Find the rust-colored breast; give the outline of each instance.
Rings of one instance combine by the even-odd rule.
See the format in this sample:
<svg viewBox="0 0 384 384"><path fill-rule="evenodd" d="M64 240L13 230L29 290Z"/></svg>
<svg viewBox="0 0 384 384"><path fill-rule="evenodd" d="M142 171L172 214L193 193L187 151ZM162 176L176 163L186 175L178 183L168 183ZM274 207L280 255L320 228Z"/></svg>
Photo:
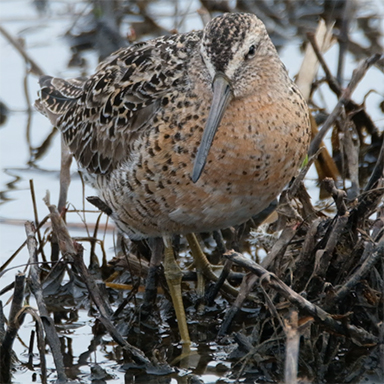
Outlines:
<svg viewBox="0 0 384 384"><path fill-rule="evenodd" d="M171 234L208 231L242 223L265 208L281 191L294 175L303 160L309 144L309 121L307 107L299 94L292 92L271 102L261 102L258 94L231 102L217 132L202 175L195 185L191 180L192 167L209 109L209 100L200 99L192 100L181 95L175 103L155 118L156 126L134 144L131 159L119 170L114 171L108 181L101 178L99 187L105 200L110 202L116 223L134 238Z"/></svg>

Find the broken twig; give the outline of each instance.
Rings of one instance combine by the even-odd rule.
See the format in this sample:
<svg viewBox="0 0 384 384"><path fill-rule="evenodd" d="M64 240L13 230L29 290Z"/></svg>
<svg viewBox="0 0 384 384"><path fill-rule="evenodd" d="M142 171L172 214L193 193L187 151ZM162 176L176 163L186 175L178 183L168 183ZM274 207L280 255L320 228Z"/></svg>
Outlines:
<svg viewBox="0 0 384 384"><path fill-rule="evenodd" d="M238 252L231 251L224 255L236 264L249 270L259 276L263 283L276 290L284 297L301 310L310 315L318 322L331 331L346 336L351 336L362 345L366 344L373 345L377 344L378 338L363 329L347 324L342 324L332 318L332 316L321 308L305 299L304 297L294 291L283 282L274 274L269 272L264 268L253 261L246 258Z"/></svg>

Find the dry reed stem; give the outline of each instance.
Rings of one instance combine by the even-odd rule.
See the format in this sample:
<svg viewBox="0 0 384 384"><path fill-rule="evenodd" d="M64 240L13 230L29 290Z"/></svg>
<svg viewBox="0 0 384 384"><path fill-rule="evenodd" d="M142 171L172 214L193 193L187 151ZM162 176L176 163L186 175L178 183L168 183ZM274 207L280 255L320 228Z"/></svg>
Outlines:
<svg viewBox="0 0 384 384"><path fill-rule="evenodd" d="M343 92L336 106L323 125L320 131L312 141L308 154L312 156L318 149L327 132L332 126L341 113L342 109L350 100L352 94L355 89L370 67L380 60L384 55L376 54L361 63L358 67L354 70L352 78L347 87Z"/></svg>
<svg viewBox="0 0 384 384"><path fill-rule="evenodd" d="M330 331L341 335L353 337L355 341L361 345L376 345L378 341L377 337L362 329L349 324L343 324L336 320L328 313L318 306L310 302L292 289L283 282L274 274L269 272L260 265L251 260L247 259L241 254L234 251L229 251L225 256L238 265L245 268L260 277L263 284L277 291L291 303L307 314L313 317L317 322L325 327Z"/></svg>
<svg viewBox="0 0 384 384"><path fill-rule="evenodd" d="M19 319L17 315L23 307L25 284L25 274L19 274L15 276L14 292L9 317L9 323L0 347L0 383L11 383L12 353L12 347L19 328L22 323L22 319Z"/></svg>
<svg viewBox="0 0 384 384"><path fill-rule="evenodd" d="M31 266L30 269L30 279L29 281L31 290L35 297L46 335L47 342L50 347L57 373L57 377L58 381L67 381L67 377L65 371L64 359L62 354L60 341L55 328L55 324L49 314L44 300L43 291L40 280L40 273L37 262L38 262L37 255L37 242L35 236L35 228L31 222L26 222L25 227L27 238L27 244L30 257Z"/></svg>

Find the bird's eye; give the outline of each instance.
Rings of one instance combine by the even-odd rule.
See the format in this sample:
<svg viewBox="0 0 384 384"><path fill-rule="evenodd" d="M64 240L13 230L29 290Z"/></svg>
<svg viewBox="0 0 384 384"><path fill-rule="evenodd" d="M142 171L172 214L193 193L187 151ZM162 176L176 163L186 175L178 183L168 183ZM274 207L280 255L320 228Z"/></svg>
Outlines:
<svg viewBox="0 0 384 384"><path fill-rule="evenodd" d="M248 53L247 53L245 58L248 59L252 58L255 55L256 51L256 47L255 45L251 45L249 49Z"/></svg>

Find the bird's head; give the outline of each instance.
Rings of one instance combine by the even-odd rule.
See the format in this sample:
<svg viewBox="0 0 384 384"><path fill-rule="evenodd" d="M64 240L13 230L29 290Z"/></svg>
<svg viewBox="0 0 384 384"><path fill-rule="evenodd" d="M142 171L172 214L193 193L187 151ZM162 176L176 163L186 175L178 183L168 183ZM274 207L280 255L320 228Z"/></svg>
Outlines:
<svg viewBox="0 0 384 384"><path fill-rule="evenodd" d="M192 176L193 182L197 182L202 172L217 129L224 114L226 107L232 98L241 98L255 92L255 82L263 78L269 58L278 59L276 51L268 35L264 25L255 15L246 13L228 13L211 20L205 27L200 45L200 53L201 59L211 79L213 96L210 111L195 161Z"/></svg>

